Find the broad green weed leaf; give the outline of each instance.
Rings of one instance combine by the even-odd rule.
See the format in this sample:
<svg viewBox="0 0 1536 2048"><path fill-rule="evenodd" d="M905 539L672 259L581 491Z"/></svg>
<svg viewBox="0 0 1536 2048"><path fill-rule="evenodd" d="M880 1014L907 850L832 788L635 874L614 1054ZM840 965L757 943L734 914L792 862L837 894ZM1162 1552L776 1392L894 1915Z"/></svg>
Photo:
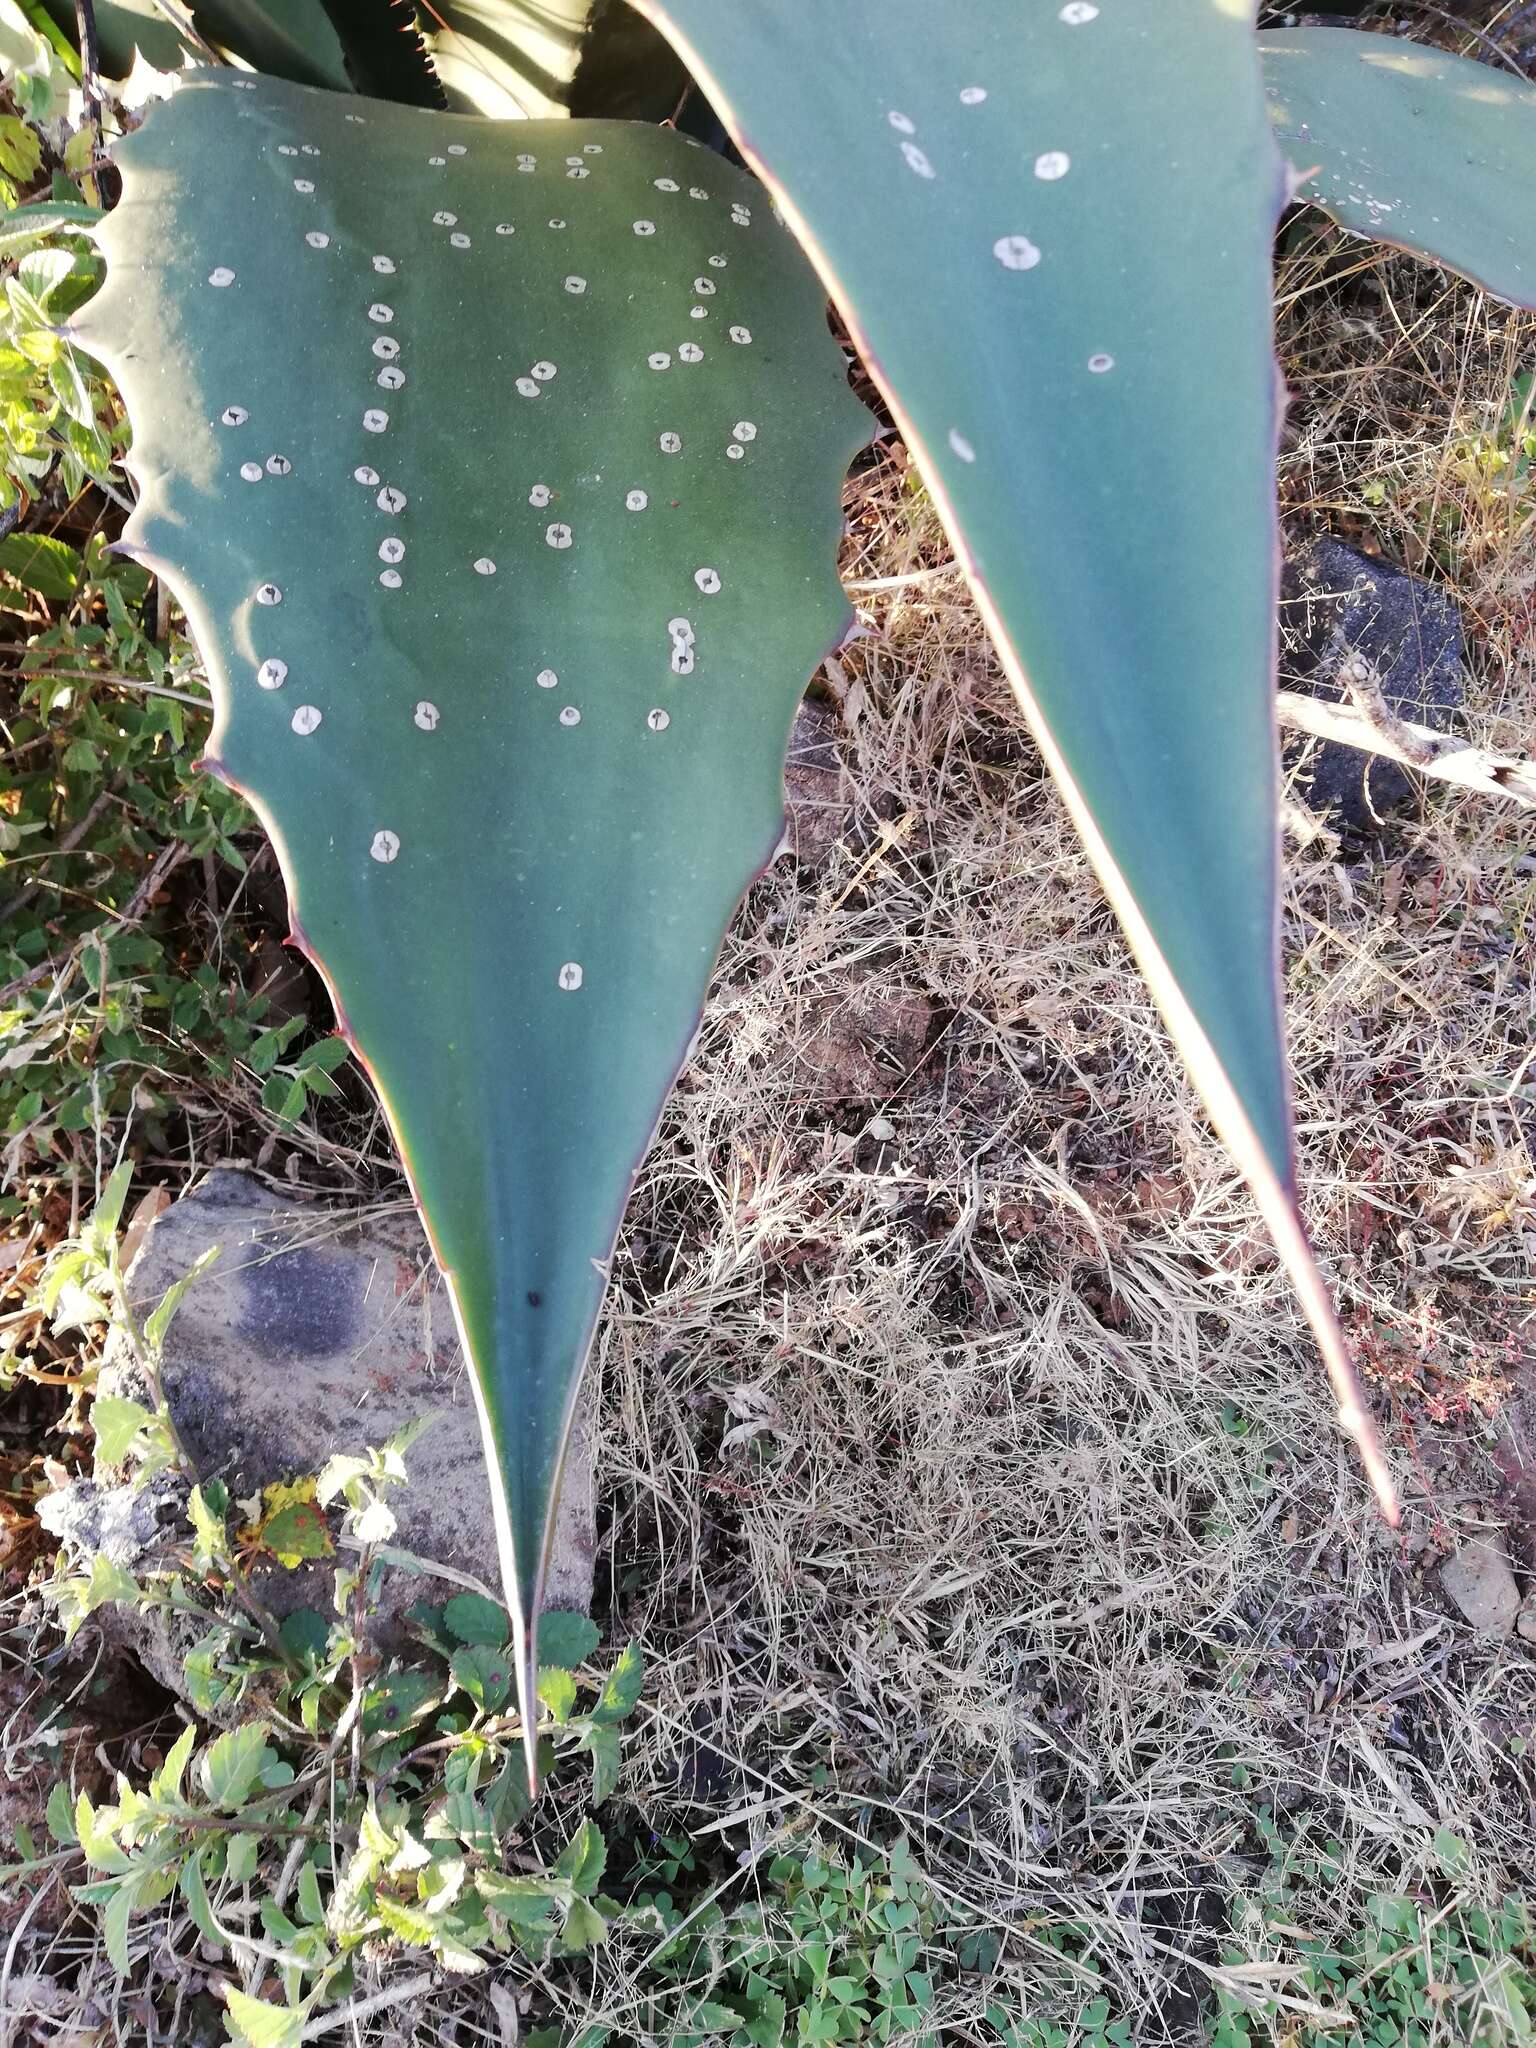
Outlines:
<svg viewBox="0 0 1536 2048"><path fill-rule="evenodd" d="M538 1680L538 1697L550 1710L556 1722L562 1724L568 1720L575 1705L577 1694L576 1680L570 1672L557 1666L540 1669Z"/></svg>
<svg viewBox="0 0 1536 2048"><path fill-rule="evenodd" d="M463 1593L448 1599L442 1611L443 1622L460 1643L498 1646L506 1642L509 1631L506 1610L483 1596L472 1593ZM543 1626L541 1621L539 1640L542 1652Z"/></svg>
<svg viewBox="0 0 1536 2048"><path fill-rule="evenodd" d="M190 1760L196 1741L196 1729L190 1724L183 1729L150 1781L150 1794L155 1800L172 1801L179 1799L187 1764Z"/></svg>
<svg viewBox="0 0 1536 2048"><path fill-rule="evenodd" d="M114 1395L97 1395L91 1407L91 1423L95 1438L96 1457L99 1464L108 1467L122 1464L139 1433L152 1419L151 1412L136 1401Z"/></svg>
<svg viewBox="0 0 1536 2048"><path fill-rule="evenodd" d="M199 1761L199 1778L205 1795L211 1804L236 1812L249 1797L259 1778L267 1755L266 1730L258 1723L247 1723L217 1737Z"/></svg>
<svg viewBox="0 0 1536 2048"><path fill-rule="evenodd" d="M124 1882L115 1889L106 1903L101 1922L105 1947L109 1959L120 1977L127 1978L132 1966L128 1945L128 1930L133 1910L133 1893L128 1883Z"/></svg>
<svg viewBox="0 0 1536 2048"><path fill-rule="evenodd" d="M302 2010L279 2005L255 1998L243 1992L232 1989L226 1993L227 2025L232 2040L245 2048L299 2048L304 2016Z"/></svg>
<svg viewBox="0 0 1536 2048"><path fill-rule="evenodd" d="M537 1655L540 1666L555 1666L574 1671L597 1650L600 1639L599 1630L586 1615L570 1610L548 1610L541 1616L537 1636Z"/></svg>
<svg viewBox="0 0 1536 2048"><path fill-rule="evenodd" d="M602 1876L606 1860L606 1847L601 1832L590 1819L585 1819L567 1844L555 1866L555 1875L567 1880L579 1896L591 1896Z"/></svg>
<svg viewBox="0 0 1536 2048"><path fill-rule="evenodd" d="M592 1719L599 1723L617 1723L628 1717L638 1702L643 1682L643 1661L637 1645L632 1642L625 1645L610 1672L592 1714Z"/></svg>
<svg viewBox="0 0 1536 2048"><path fill-rule="evenodd" d="M498 1714L506 1708L515 1684L514 1662L506 1650L482 1643L456 1650L451 1660L451 1669L455 1680L483 1713Z"/></svg>

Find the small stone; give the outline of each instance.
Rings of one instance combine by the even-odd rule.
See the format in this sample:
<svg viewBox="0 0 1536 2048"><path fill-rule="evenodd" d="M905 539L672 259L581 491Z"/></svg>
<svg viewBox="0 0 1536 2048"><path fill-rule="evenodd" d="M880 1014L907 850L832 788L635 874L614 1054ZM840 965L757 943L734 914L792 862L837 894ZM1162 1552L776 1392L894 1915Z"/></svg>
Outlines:
<svg viewBox="0 0 1536 2048"><path fill-rule="evenodd" d="M1491 1532L1467 1542L1440 1567L1441 1588L1467 1621L1478 1631L1507 1637L1515 1628L1523 1604L1501 1536Z"/></svg>
<svg viewBox="0 0 1536 2048"><path fill-rule="evenodd" d="M1379 679L1385 702L1398 717L1442 732L1454 729L1463 699L1463 624L1457 604L1444 590L1391 563L1324 535L1284 566L1281 613L1281 686L1338 702L1347 695L1337 673L1344 658L1362 656ZM1296 786L1305 802L1337 829L1360 839L1377 835L1386 816L1417 804L1421 779L1397 763L1336 742L1290 739L1286 743L1287 760L1307 762Z"/></svg>

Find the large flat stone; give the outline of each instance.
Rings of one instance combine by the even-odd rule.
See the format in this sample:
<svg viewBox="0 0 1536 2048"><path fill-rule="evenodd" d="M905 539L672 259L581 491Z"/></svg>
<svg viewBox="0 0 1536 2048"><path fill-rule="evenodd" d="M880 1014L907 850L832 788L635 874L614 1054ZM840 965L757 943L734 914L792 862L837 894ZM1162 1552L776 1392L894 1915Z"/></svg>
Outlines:
<svg viewBox="0 0 1536 2048"><path fill-rule="evenodd" d="M418 1220L408 1211L354 1212L286 1202L249 1174L218 1169L152 1223L128 1272L128 1292L141 1320L211 1246L220 1256L186 1293L166 1341L162 1368L167 1402L201 1477L223 1479L235 1500L255 1495L265 1484L318 1470L333 1453L377 1445L428 1411L437 1418L406 1455L410 1483L392 1496L402 1548L496 1586L499 1578L481 1436L451 1308ZM569 1455L546 1599L549 1606L589 1608L593 1581L595 1510L590 1432L581 1424ZM85 1481L51 1505L51 1525L76 1550L106 1538L121 1563L136 1562L122 1551L164 1540L175 1502L114 1502L120 1490ZM310 1563L293 1571L266 1565L254 1574L261 1598L279 1616L301 1606L330 1610L328 1567ZM452 1591L438 1580L392 1572L373 1634L381 1649L400 1647L404 1608ZM133 1646L159 1678L172 1685L183 1645L167 1636L163 1617L135 1617ZM132 1360L118 1347L103 1368L102 1390L143 1397Z"/></svg>

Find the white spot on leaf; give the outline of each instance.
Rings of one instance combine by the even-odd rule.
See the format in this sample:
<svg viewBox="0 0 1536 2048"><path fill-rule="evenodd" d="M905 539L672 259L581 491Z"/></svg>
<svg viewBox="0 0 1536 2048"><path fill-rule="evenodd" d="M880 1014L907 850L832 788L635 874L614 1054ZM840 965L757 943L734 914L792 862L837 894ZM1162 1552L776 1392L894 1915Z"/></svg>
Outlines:
<svg viewBox="0 0 1536 2048"><path fill-rule="evenodd" d="M540 688L549 689L556 687L559 680L557 673L551 669L545 668L538 673L535 680Z"/></svg>
<svg viewBox="0 0 1536 2048"><path fill-rule="evenodd" d="M662 452L670 454L680 452L682 448L682 437L674 431L670 430L662 433L659 437L658 445Z"/></svg>
<svg viewBox="0 0 1536 2048"><path fill-rule="evenodd" d="M300 736L308 736L317 730L322 722L322 715L318 708L312 705L305 704L297 707L292 716L291 729Z"/></svg>
<svg viewBox="0 0 1536 2048"><path fill-rule="evenodd" d="M225 266L218 266L208 275L208 283L215 288L226 288L235 281L235 271Z"/></svg>
<svg viewBox="0 0 1536 2048"><path fill-rule="evenodd" d="M541 509L548 506L551 501L552 492L546 484L538 483L531 488L528 495L528 502L530 506Z"/></svg>
<svg viewBox="0 0 1536 2048"><path fill-rule="evenodd" d="M260 605L270 607L282 603L283 594L281 588L274 583L266 582L257 587L255 594L256 602Z"/></svg>
<svg viewBox="0 0 1536 2048"><path fill-rule="evenodd" d="M643 238L654 235L656 231L654 222L647 219L638 219L633 222L632 230L635 235Z"/></svg>
<svg viewBox="0 0 1536 2048"><path fill-rule="evenodd" d="M572 543L573 536L571 527L565 523L557 522L549 525L546 529L545 538L547 545L553 549L560 550L568 549Z"/></svg>
<svg viewBox="0 0 1536 2048"><path fill-rule="evenodd" d="M721 580L716 570L711 567L702 567L696 571L693 579L698 589L705 594L715 594L721 589Z"/></svg>
<svg viewBox="0 0 1536 2048"><path fill-rule="evenodd" d="M1037 178L1049 182L1056 181L1066 176L1070 168L1070 158L1065 151L1046 151L1036 158L1034 169Z"/></svg>
<svg viewBox="0 0 1536 2048"><path fill-rule="evenodd" d="M568 728L578 725L581 721L581 713L577 707L568 705L562 708L558 715L561 725Z"/></svg>
<svg viewBox="0 0 1536 2048"><path fill-rule="evenodd" d="M971 443L956 429L952 428L949 433L949 444L954 453L963 461L971 464L975 459L975 450Z"/></svg>
<svg viewBox="0 0 1536 2048"><path fill-rule="evenodd" d="M258 482L262 480L263 472L261 464L254 461L247 461L241 465L240 474L243 479L249 482Z"/></svg>
<svg viewBox="0 0 1536 2048"><path fill-rule="evenodd" d="M381 302L376 302L368 307L368 318L376 324L386 325L391 323L394 318L394 312L392 308Z"/></svg>
<svg viewBox="0 0 1536 2048"><path fill-rule="evenodd" d="M630 512L646 510L648 503L648 494L642 489L632 489L626 494L625 505Z"/></svg>
<svg viewBox="0 0 1536 2048"><path fill-rule="evenodd" d="M567 962L560 967L557 977L559 987L567 992L581 989L583 981L583 970L579 963Z"/></svg>
<svg viewBox="0 0 1536 2048"><path fill-rule="evenodd" d="M429 732L435 730L439 722L440 714L437 706L429 700L422 700L416 704L413 714L414 723L419 729Z"/></svg>
<svg viewBox="0 0 1536 2048"><path fill-rule="evenodd" d="M972 85L961 89L959 95L960 102L967 107L980 104L986 100L987 94L986 88L978 85Z"/></svg>
<svg viewBox="0 0 1536 2048"><path fill-rule="evenodd" d="M404 509L408 501L405 492L394 485L388 485L379 491L376 500L378 507L388 514L396 514Z"/></svg>
<svg viewBox="0 0 1536 2048"><path fill-rule="evenodd" d="M483 576L490 576L496 573L496 562L491 558L484 556L476 559L473 565L476 572Z"/></svg>
<svg viewBox="0 0 1536 2048"><path fill-rule="evenodd" d="M654 732L660 732L666 730L670 723L670 718L668 713L665 709L658 707L652 709L647 715L646 723L649 729Z"/></svg>
<svg viewBox="0 0 1536 2048"><path fill-rule="evenodd" d="M587 290L587 279L577 275L569 275L564 280L564 290L573 295L581 295Z"/></svg>
<svg viewBox="0 0 1536 2048"><path fill-rule="evenodd" d="M993 245L993 252L999 262L1011 270L1022 271L1032 269L1041 261L1041 251L1025 236L1016 234L1000 237Z"/></svg>
<svg viewBox="0 0 1536 2048"><path fill-rule="evenodd" d="M399 837L393 832L388 830L379 830L374 836L370 846L370 854L374 860L384 864L392 863L397 857L400 847Z"/></svg>
<svg viewBox="0 0 1536 2048"><path fill-rule="evenodd" d="M389 423L389 414L382 409L370 408L362 415L362 424L366 430L375 433L385 432Z"/></svg>
<svg viewBox="0 0 1536 2048"><path fill-rule="evenodd" d="M248 410L235 404L225 408L221 415L221 423L228 427L237 427L246 423L249 417Z"/></svg>
<svg viewBox="0 0 1536 2048"><path fill-rule="evenodd" d="M329 246L330 238L324 231L314 230L306 233L305 238L307 245L314 249L323 250Z"/></svg>
<svg viewBox="0 0 1536 2048"><path fill-rule="evenodd" d="M263 690L276 690L282 687L289 673L287 663L278 658L270 658L263 661L257 671L257 683Z"/></svg>
<svg viewBox="0 0 1536 2048"><path fill-rule="evenodd" d="M377 551L379 559L389 564L396 564L404 558L406 550L405 542L397 536L387 536L380 544Z"/></svg>

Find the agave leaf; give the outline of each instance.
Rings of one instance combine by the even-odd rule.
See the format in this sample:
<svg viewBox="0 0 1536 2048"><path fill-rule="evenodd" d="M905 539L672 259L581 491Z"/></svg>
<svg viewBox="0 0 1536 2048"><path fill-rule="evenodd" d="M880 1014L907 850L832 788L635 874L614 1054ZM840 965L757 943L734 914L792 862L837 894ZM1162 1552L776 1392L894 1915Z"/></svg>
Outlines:
<svg viewBox="0 0 1536 2048"><path fill-rule="evenodd" d="M1267 31L1258 37L1276 134L1301 181L1296 190L1352 231L1438 261L1517 305L1536 306L1536 88L1516 75L1394 37L1347 29L1310 28Z"/></svg>
<svg viewBox="0 0 1536 2048"><path fill-rule="evenodd" d="M688 84L686 73L664 39L619 0L437 0L426 40L453 107L497 118L556 118L568 113L661 121L672 113Z"/></svg>
<svg viewBox="0 0 1536 2048"><path fill-rule="evenodd" d="M212 44L233 53L263 72L337 90L350 90L340 46L319 0L181 0L185 14ZM132 68L135 47L159 70L175 70L199 52L182 37L154 0L94 0L100 60L106 76L126 78ZM73 40L78 22L75 0L40 0L48 17Z"/></svg>
<svg viewBox="0 0 1536 2048"><path fill-rule="evenodd" d="M453 1296L478 1383L526 1710L545 1552L569 1419L630 1181L691 1037L724 923L782 831L782 749L803 681L848 624L835 569L840 480L869 423L850 392L817 281L749 178L670 132L625 124L494 124L199 72L119 148L125 196L99 230L109 275L80 336L117 374L132 420L140 500L126 539L182 596L218 707L208 766L249 793L272 834L289 888L294 931L330 981L342 1029L374 1074Z"/></svg>
<svg viewBox="0 0 1536 2048"><path fill-rule="evenodd" d="M1263 100L1248 0L1102 0L985 0L949 12L937 40L927 0L882 0L832 11L797 0L725 8L715 0L635 0L668 34L749 161L774 188L895 411L968 575L1002 660L1144 971L1222 1135L1243 1166L1300 1292L1336 1385L1342 1425L1359 1441L1386 1510L1393 1498L1334 1314L1306 1242L1297 1208L1277 953L1277 794L1273 698L1277 543L1271 241L1284 186Z"/></svg>
<svg viewBox="0 0 1536 2048"><path fill-rule="evenodd" d="M99 62L104 77L126 80L133 67L135 49L141 50L147 61L160 70L177 70L191 50L151 0L94 0ZM34 19L51 23L75 50L78 22L75 0L28 0L24 8Z"/></svg>
<svg viewBox="0 0 1536 2048"><path fill-rule="evenodd" d="M558 118L564 114L594 0L436 0L426 42L452 107L497 118Z"/></svg>

